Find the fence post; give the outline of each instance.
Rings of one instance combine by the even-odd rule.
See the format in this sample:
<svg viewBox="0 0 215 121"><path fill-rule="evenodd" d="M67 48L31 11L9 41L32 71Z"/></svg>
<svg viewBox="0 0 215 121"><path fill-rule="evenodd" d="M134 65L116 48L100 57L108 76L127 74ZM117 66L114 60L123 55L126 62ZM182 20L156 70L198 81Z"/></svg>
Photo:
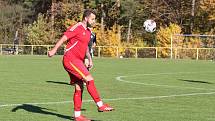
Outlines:
<svg viewBox="0 0 215 121"><path fill-rule="evenodd" d="M119 47L116 47L117 51L116 55L118 59L119 55Z"/></svg>
<svg viewBox="0 0 215 121"><path fill-rule="evenodd" d="M158 47L154 48L156 49L156 60L158 57Z"/></svg>
<svg viewBox="0 0 215 121"><path fill-rule="evenodd" d="M135 57L138 58L137 49L137 47L135 47Z"/></svg>
<svg viewBox="0 0 215 121"><path fill-rule="evenodd" d="M31 45L31 55L33 55L33 45Z"/></svg>
<svg viewBox="0 0 215 121"><path fill-rule="evenodd" d="M172 33L170 38L171 40L171 58L172 60L173 52L173 36Z"/></svg>
<svg viewBox="0 0 215 121"><path fill-rule="evenodd" d="M100 59L100 50L101 52L100 48L101 49L99 45L98 47L98 56Z"/></svg>
<svg viewBox="0 0 215 121"><path fill-rule="evenodd" d="M49 46L49 45L47 45L47 54L48 56Z"/></svg>
<svg viewBox="0 0 215 121"><path fill-rule="evenodd" d="M197 48L197 52L196 59L197 61L199 57L198 58L199 52L199 48Z"/></svg>
<svg viewBox="0 0 215 121"><path fill-rule="evenodd" d="M0 53L2 56L3 47L2 49L2 44L0 44L1 46L0 47L1 53Z"/></svg>
<svg viewBox="0 0 215 121"><path fill-rule="evenodd" d="M175 48L175 59L177 59L177 48Z"/></svg>

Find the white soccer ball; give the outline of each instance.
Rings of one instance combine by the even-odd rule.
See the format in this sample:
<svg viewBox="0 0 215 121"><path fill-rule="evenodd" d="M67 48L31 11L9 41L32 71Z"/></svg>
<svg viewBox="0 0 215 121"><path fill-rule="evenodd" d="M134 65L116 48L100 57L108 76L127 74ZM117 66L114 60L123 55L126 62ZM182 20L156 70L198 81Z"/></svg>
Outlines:
<svg viewBox="0 0 215 121"><path fill-rule="evenodd" d="M145 21L143 26L146 31L151 33L155 31L156 29L156 22L153 20L149 19Z"/></svg>

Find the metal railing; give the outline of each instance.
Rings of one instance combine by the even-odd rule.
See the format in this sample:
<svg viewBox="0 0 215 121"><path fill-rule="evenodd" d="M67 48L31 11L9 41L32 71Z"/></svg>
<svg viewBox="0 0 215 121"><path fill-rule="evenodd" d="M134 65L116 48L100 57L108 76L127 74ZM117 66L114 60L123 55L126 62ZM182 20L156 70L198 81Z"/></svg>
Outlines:
<svg viewBox="0 0 215 121"><path fill-rule="evenodd" d="M167 58L180 59L184 59L186 58L200 60L198 59L205 60L209 60L214 59L215 52L215 48L184 48L164 47L128 47L108 46L96 46L94 49L94 56L99 57L109 57L130 58ZM0 44L0 55L47 55L47 52L54 46L52 45L22 45L4 44ZM62 55L64 54L65 46L61 46L56 54L58 55Z"/></svg>

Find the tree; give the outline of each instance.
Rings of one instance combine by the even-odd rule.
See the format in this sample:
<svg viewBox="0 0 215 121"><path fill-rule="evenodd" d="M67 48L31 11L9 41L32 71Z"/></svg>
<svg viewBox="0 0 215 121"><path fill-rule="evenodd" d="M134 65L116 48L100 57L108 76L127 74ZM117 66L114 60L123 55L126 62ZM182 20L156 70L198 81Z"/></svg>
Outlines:
<svg viewBox="0 0 215 121"><path fill-rule="evenodd" d="M170 24L170 26L168 27L161 27L158 32L157 35L157 46L160 47L170 47L171 45L171 35L178 34L179 34L183 31L181 31L181 27L176 24ZM183 40L184 38L179 36L178 37L174 39L173 43L173 47L182 47L183 45ZM169 49L164 49L162 50L161 51L161 55L159 56L164 57L170 56L168 54Z"/></svg>
<svg viewBox="0 0 215 121"><path fill-rule="evenodd" d="M0 12L1 10L0 17L0 31L1 29L0 38L0 43L13 43L14 38L15 34L16 31L20 31L19 34L19 38L22 39L22 31L21 33L22 26L25 20L24 18L28 15L25 9L19 4L16 4L8 3L12 1L1 1L0 4Z"/></svg>
<svg viewBox="0 0 215 121"><path fill-rule="evenodd" d="M138 3L136 1L132 0L124 0L126 1L122 1L122 6L121 11L122 11L120 20L126 22L124 21L128 21L127 26L128 26L127 37L127 42L129 43L131 35L131 32L132 20L136 10L137 10L137 5Z"/></svg>
<svg viewBox="0 0 215 121"><path fill-rule="evenodd" d="M214 32L215 26L215 0L200 0L199 5L198 11L200 12L197 13L198 15L196 19L196 21L198 28L199 29L195 29L201 32L202 33L206 33L213 32L210 34L215 34L215 30Z"/></svg>
<svg viewBox="0 0 215 121"><path fill-rule="evenodd" d="M47 18L42 14L39 14L38 17L37 21L35 21L35 22L31 24L26 28L27 38L24 44L39 45L53 44L55 41L49 36L52 34L52 30L50 29L51 27L51 22L47 22Z"/></svg>

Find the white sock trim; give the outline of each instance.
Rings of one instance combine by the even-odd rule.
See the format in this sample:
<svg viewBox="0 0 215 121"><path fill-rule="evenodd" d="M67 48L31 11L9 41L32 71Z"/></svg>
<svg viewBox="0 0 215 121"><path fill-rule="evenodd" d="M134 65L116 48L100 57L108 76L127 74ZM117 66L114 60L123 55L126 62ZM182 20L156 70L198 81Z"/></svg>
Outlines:
<svg viewBox="0 0 215 121"><path fill-rule="evenodd" d="M101 101L100 101L96 103L98 107L99 107L103 106L103 102Z"/></svg>
<svg viewBox="0 0 215 121"><path fill-rule="evenodd" d="M74 111L75 115L74 113L75 117L79 117L81 115L81 111Z"/></svg>

